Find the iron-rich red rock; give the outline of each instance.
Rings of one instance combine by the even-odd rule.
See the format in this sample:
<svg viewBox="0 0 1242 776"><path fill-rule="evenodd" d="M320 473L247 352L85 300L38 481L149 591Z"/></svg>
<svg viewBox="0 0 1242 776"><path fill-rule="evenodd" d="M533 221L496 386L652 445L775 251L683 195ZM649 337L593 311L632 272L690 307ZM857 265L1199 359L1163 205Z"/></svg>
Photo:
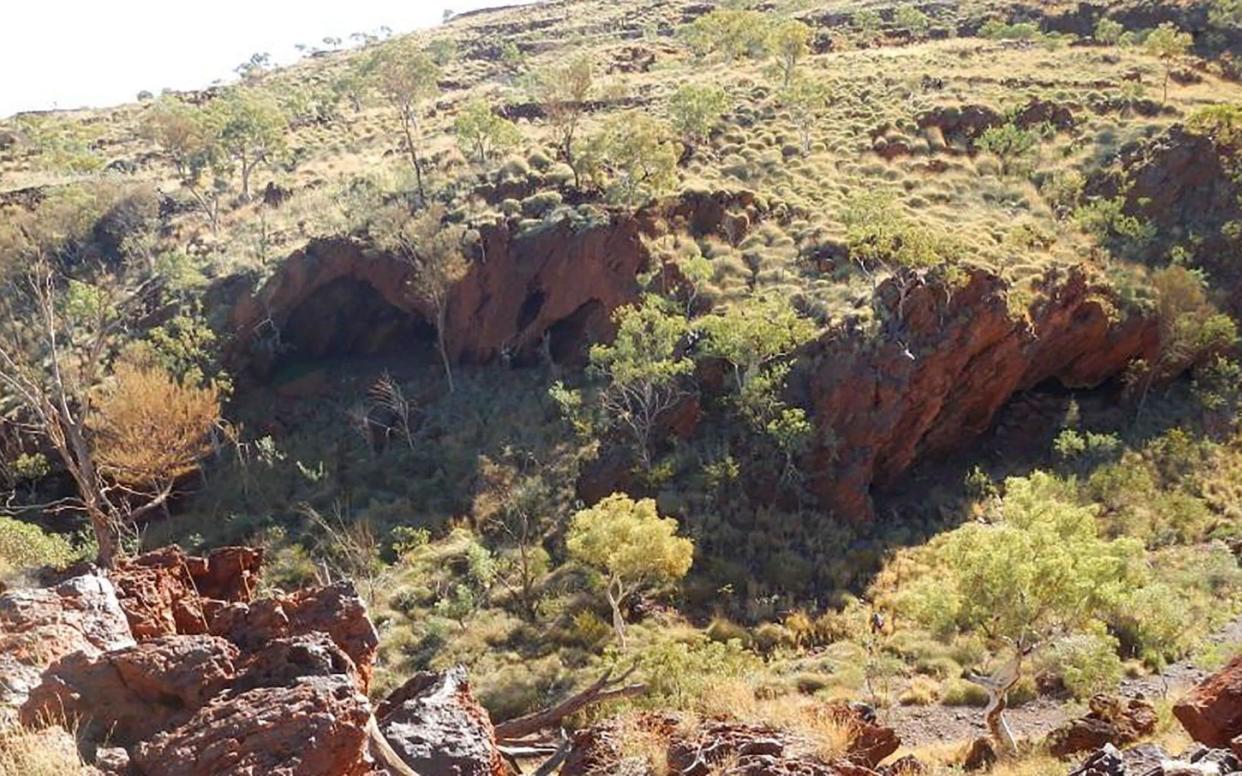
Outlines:
<svg viewBox="0 0 1242 776"><path fill-rule="evenodd" d="M367 756L369 704L350 677L338 675L325 677L304 677L289 686L256 688L242 693L223 693L212 700L183 725L136 746L130 753L139 773L187 776L360 776L373 770Z"/></svg>
<svg viewBox="0 0 1242 776"><path fill-rule="evenodd" d="M1194 740L1212 747L1229 748L1234 739L1242 734L1242 654L1238 654L1222 668L1204 680L1173 707L1173 713Z"/></svg>
<svg viewBox="0 0 1242 776"><path fill-rule="evenodd" d="M13 590L0 596L0 691L0 709L18 707L25 701L30 690L39 683L42 671L51 663L74 653L94 657L107 651L132 646L134 641L112 585L107 578L91 574L72 578L52 588Z"/></svg>
<svg viewBox="0 0 1242 776"><path fill-rule="evenodd" d="M811 399L814 420L834 443L814 449L806 462L813 489L838 516L858 520L871 517L870 486L891 483L919 458L953 449L988 428L997 412L1014 394L1051 378L1071 387L1094 386L1119 373L1135 358L1151 356L1158 344L1155 322L1138 316L1117 322L1110 288L1084 268L1048 272L1042 282L1044 300L1028 310L1029 320L1011 313L1007 282L983 270L969 271L964 281L948 289L949 278L894 278L880 285L879 296L890 312L888 329L876 340L870 332L834 332L805 352L802 390Z"/></svg>
<svg viewBox="0 0 1242 776"><path fill-rule="evenodd" d="M78 721L93 735L126 746L184 722L195 711L230 684L236 673L238 650L224 639L204 635L188 636L173 635L153 638L135 645L92 656L80 651L67 656L47 669L21 709L22 721L34 725L43 720L64 718Z"/></svg>
<svg viewBox="0 0 1242 776"><path fill-rule="evenodd" d="M189 556L177 546L170 546L126 560L109 574L117 589L117 595L135 637L141 639L174 634L201 634L209 632L208 613L222 603L250 601L256 588L263 551L246 547L228 547L217 549L205 557Z"/></svg>
<svg viewBox="0 0 1242 776"><path fill-rule="evenodd" d="M1089 700L1089 712L1085 715L1069 721L1049 734L1047 738L1048 749L1054 756L1063 757L1100 748L1109 743L1119 746L1129 745L1153 733L1158 722L1156 711L1150 702L1142 699L1123 699L1107 695L1096 695Z"/></svg>
<svg viewBox="0 0 1242 776"><path fill-rule="evenodd" d="M272 640L317 632L326 633L354 664L363 692L369 685L373 662L378 646L378 635L367 615L365 606L350 583L343 582L328 586L298 591L288 595L258 600L251 603L237 602L223 607L212 614L211 632L230 640L245 652L254 652Z"/></svg>

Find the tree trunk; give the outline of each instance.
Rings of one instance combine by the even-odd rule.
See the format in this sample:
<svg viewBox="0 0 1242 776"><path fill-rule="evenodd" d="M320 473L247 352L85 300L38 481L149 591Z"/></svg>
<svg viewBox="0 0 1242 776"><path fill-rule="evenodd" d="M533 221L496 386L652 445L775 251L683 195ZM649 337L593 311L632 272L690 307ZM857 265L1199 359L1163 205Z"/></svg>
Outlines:
<svg viewBox="0 0 1242 776"><path fill-rule="evenodd" d="M609 583L607 590L607 598L612 611L613 625L621 651L625 652L627 648L624 619L620 607L624 594L619 581L614 580ZM614 594L614 585L617 589Z"/></svg>
<svg viewBox="0 0 1242 776"><path fill-rule="evenodd" d="M447 348L446 328L447 318L447 298L437 305L437 336L438 348L445 372L450 393L455 391L454 380Z"/></svg>
<svg viewBox="0 0 1242 776"><path fill-rule="evenodd" d="M241 158L241 182L242 184L241 197L242 202L249 202L251 198L249 185L253 164L247 158L247 154L243 151Z"/></svg>
<svg viewBox="0 0 1242 776"><path fill-rule="evenodd" d="M412 110L404 110L402 114L402 125L410 156L416 175L416 183L421 203L426 202L422 171L422 166L414 136L414 131L417 127L417 118Z"/></svg>

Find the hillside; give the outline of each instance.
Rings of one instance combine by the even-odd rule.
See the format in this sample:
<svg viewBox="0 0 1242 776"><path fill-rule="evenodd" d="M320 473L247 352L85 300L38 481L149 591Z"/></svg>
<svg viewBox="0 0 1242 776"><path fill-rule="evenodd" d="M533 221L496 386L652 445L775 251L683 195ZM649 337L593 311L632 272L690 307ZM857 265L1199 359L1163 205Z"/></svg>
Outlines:
<svg viewBox="0 0 1242 776"><path fill-rule="evenodd" d="M504 733L609 672L643 686L556 719L575 736L562 773L662 773L661 757L696 771L712 740L783 730L786 770L736 772L840 773L846 759L870 773L904 741L926 769L957 769L990 700L1007 699L1020 744L988 720L1002 769L1064 773L1050 728L1078 715L1093 694L1185 683L1229 657L1242 613L1242 367L1238 363L1242 241L1242 8L1230 0L1007 2L563 0L463 14L429 30L319 51L280 69L255 56L232 84L95 110L17 115L0 128L0 594L58 597L95 560L116 587L132 633L86 649L91 661L128 648L155 660L232 661L188 709L267 686L317 704L275 667L326 633L346 657L340 713L384 721L419 693L462 696L526 765L558 751L558 741ZM176 714L161 728L132 724L121 743L137 772L161 772L197 746ZM242 591L193 564L135 587L135 569L166 563L172 544L191 554L259 552ZM349 611L351 636L340 635L295 613L324 594ZM1147 734L1168 747L1184 744L1162 700ZM166 627L135 631L134 599L168 611ZM167 658L163 638L228 640ZM246 620L237 607L288 612L288 627ZM287 652L259 649L276 633Z"/></svg>

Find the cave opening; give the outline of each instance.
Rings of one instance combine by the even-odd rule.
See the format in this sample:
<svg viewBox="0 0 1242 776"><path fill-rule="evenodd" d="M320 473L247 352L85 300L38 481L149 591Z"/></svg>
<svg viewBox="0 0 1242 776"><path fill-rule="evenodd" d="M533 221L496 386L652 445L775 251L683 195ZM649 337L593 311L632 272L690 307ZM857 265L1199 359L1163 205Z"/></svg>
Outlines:
<svg viewBox="0 0 1242 776"><path fill-rule="evenodd" d="M435 363L436 328L421 315L400 309L389 302L369 282L344 276L317 289L293 309L287 317L282 328L283 351L278 368L286 368L295 364L329 362L358 357L400 357L403 363Z"/></svg>
<svg viewBox="0 0 1242 776"><path fill-rule="evenodd" d="M607 311L599 300L591 299L580 306L571 314L559 320L548 329L549 347L549 354L554 362L561 365L578 367L586 365L590 346L599 338L607 321Z"/></svg>

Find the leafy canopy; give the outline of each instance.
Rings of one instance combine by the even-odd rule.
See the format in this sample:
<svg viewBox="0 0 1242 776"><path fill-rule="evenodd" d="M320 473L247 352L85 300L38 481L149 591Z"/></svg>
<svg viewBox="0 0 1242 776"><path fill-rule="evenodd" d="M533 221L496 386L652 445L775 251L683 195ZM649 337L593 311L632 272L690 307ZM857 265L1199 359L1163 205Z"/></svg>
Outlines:
<svg viewBox="0 0 1242 776"><path fill-rule="evenodd" d="M729 101L726 92L718 86L690 84L684 84L670 97L669 110L672 126L683 138L687 143L701 142L706 138L728 108Z"/></svg>
<svg viewBox="0 0 1242 776"><path fill-rule="evenodd" d="M813 321L799 314L787 300L775 295L751 296L741 303L729 306L723 312L704 317L698 325L707 336L702 346L707 354L727 361L733 366L739 390L756 376L759 370L773 361L788 355L816 335L816 327Z"/></svg>
<svg viewBox="0 0 1242 776"><path fill-rule="evenodd" d="M675 519L659 517L654 499L635 500L624 494L614 493L592 507L577 512L572 519L567 538L567 548L574 559L600 570L611 579L621 580L628 589L680 580L687 573L692 563L693 545L691 540L677 535L678 525Z"/></svg>
<svg viewBox="0 0 1242 776"><path fill-rule="evenodd" d="M605 168L611 173L604 191L611 201L632 206L640 205L673 189L678 181L677 165L682 149L668 124L644 113L633 111L611 117L587 142L579 155L584 170L597 178Z"/></svg>
<svg viewBox="0 0 1242 776"><path fill-rule="evenodd" d="M481 163L498 151L514 147L521 141L521 132L514 123L493 113L490 106L485 100L477 99L467 104L458 115L453 124L453 130L463 151Z"/></svg>
<svg viewBox="0 0 1242 776"><path fill-rule="evenodd" d="M990 523L970 523L938 537L922 552L930 571L903 594L903 605L918 620L937 631L977 631L991 637L1030 645L1059 631L1078 632L1116 608L1132 589L1141 586L1146 576L1142 543L1130 537L1107 541L1097 533L1096 508L1078 504L1067 487L1051 475L1038 471L1027 478L1009 478L998 516Z"/></svg>
<svg viewBox="0 0 1242 776"><path fill-rule="evenodd" d="M590 361L597 370L607 373L613 382L625 385L643 383L665 383L674 381L692 371L694 363L678 350L689 325L682 316L671 310L666 302L655 296L647 296L642 303L621 308L613 315L619 331L611 344L597 343L590 348Z"/></svg>

